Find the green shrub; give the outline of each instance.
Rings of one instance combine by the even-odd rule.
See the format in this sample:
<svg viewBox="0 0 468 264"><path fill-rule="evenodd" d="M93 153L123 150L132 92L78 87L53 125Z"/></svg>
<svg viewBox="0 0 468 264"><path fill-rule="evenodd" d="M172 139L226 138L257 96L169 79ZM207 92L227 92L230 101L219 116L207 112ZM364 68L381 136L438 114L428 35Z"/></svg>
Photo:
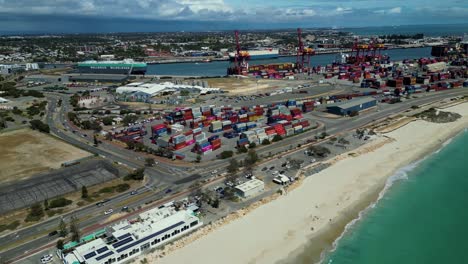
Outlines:
<svg viewBox="0 0 468 264"><path fill-rule="evenodd" d="M64 207L68 205L72 204L72 201L62 197L61 197L50 201L49 206L49 208L57 208Z"/></svg>

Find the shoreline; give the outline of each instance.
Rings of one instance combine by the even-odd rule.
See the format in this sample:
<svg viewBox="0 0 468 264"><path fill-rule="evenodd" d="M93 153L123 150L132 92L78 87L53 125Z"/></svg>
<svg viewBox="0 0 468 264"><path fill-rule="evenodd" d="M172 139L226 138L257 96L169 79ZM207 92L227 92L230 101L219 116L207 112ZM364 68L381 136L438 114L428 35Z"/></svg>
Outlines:
<svg viewBox="0 0 468 264"><path fill-rule="evenodd" d="M463 133L464 127L461 130L455 131L444 141L438 143L434 146L426 151L417 159L411 161L407 164L394 170L378 188L378 186L372 191L365 195L363 199L347 212L345 217L341 217L333 226L329 226L324 229L321 234L318 234L310 239L309 244L300 249L298 249L287 256L294 259L282 260L275 263L278 264L284 264L301 263L305 264L314 263L323 263L326 256L336 250L341 240L358 222L362 220L368 212L374 208L390 189L395 182L402 180L401 174L413 170L422 162L426 159L442 150L456 137ZM321 240L327 240L328 243L321 249L317 249L316 246L311 246L316 242L321 242ZM303 254L309 251L310 259ZM300 260L297 259L300 256Z"/></svg>
<svg viewBox="0 0 468 264"><path fill-rule="evenodd" d="M344 234L348 226L375 204L379 197L385 193L388 180L399 170L410 164L420 160L440 147L448 140L452 138L468 125L468 104L464 103L441 110L462 113L461 119L451 123L438 124L420 120L413 121L357 149L333 158L337 162L322 172L305 178L302 184L295 189L269 203L264 204L235 220L217 227L214 231L198 238L191 243L177 247L177 251L166 254L159 252L145 256L151 260L156 259L161 263L187 263L196 254L199 258L200 263L217 263L221 258L227 263L301 263L293 260L299 256L304 258L304 251L308 252L306 263L319 262L324 253L334 248L338 239ZM349 157L349 153L359 153L357 157Z"/></svg>
<svg viewBox="0 0 468 264"><path fill-rule="evenodd" d="M183 59L179 58L169 59L163 60L159 60L145 61L148 65L171 64L175 64L198 63L208 63L215 62L230 61L230 58L212 58L208 57L202 57L198 58L188 57ZM316 51L316 56L333 54L337 54L344 53L344 54L352 52L352 49L348 48L343 48L339 50L321 51ZM385 50L413 49L431 47L433 46L427 45L422 46L400 47L389 47ZM282 55L278 55L278 58L289 57L294 58L297 56L294 54L289 55L285 54L280 54ZM207 59L208 58L212 61L206 62L202 60ZM263 61L261 60L254 60L257 61ZM281 61L276 63L282 63Z"/></svg>

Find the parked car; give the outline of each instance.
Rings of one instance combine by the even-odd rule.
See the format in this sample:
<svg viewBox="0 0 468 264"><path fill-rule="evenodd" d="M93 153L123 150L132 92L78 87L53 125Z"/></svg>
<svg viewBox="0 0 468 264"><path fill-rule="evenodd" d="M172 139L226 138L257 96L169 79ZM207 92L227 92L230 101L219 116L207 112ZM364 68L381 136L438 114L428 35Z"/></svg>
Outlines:
<svg viewBox="0 0 468 264"><path fill-rule="evenodd" d="M47 235L50 237L54 236L58 234L58 232L59 231L55 230L51 232Z"/></svg>
<svg viewBox="0 0 468 264"><path fill-rule="evenodd" d="M47 263L51 262L53 258L52 254L48 254L43 256L42 256L40 260L42 264L43 263Z"/></svg>

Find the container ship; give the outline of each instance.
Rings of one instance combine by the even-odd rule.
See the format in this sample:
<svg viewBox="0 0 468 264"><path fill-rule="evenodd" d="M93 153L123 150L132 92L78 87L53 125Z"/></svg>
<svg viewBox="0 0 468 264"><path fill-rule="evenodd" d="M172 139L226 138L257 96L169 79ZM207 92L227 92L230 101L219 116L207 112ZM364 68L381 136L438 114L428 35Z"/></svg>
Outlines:
<svg viewBox="0 0 468 264"><path fill-rule="evenodd" d="M279 56L279 51L280 50L276 49L266 48L268 49L264 49L246 50L240 51L241 53L245 53L249 55L249 60L253 60L270 59L278 58ZM235 52L232 52L228 54L231 61L234 61L235 56Z"/></svg>
<svg viewBox="0 0 468 264"><path fill-rule="evenodd" d="M147 69L147 64L143 62L136 62L131 59L127 59L120 61L99 61L91 60L78 63L77 67L79 72L82 73L109 74L145 74Z"/></svg>

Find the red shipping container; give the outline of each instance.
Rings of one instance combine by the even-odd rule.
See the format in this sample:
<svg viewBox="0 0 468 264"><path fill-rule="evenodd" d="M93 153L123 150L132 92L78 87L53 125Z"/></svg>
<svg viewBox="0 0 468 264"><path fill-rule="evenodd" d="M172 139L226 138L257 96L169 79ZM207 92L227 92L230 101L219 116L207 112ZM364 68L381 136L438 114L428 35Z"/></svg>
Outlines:
<svg viewBox="0 0 468 264"><path fill-rule="evenodd" d="M212 146L212 150L215 150L220 148L221 146L222 145L218 145L216 146Z"/></svg>

